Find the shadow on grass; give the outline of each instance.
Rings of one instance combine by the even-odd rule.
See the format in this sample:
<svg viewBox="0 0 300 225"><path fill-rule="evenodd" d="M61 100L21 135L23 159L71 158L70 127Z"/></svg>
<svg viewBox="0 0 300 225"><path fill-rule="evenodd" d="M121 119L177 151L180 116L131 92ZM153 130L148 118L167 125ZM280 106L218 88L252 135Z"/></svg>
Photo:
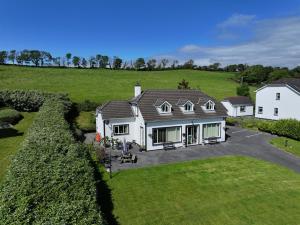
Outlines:
<svg viewBox="0 0 300 225"><path fill-rule="evenodd" d="M0 129L0 138L5 138L18 136L22 136L24 134L23 132L19 132L19 131L13 128L2 128L4 129Z"/></svg>
<svg viewBox="0 0 300 225"><path fill-rule="evenodd" d="M90 159L94 168L95 174L97 194L96 199L97 197L97 202L100 206L103 218L109 225L117 225L120 223L118 223L116 218L113 214L112 212L114 207L113 204L112 198L111 191L104 179L100 171L98 165L92 158Z"/></svg>

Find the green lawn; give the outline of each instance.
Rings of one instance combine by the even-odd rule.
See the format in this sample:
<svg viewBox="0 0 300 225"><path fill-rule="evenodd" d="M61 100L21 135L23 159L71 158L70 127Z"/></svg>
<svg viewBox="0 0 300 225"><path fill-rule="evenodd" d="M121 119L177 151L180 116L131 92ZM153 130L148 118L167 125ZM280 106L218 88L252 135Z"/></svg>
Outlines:
<svg viewBox="0 0 300 225"><path fill-rule="evenodd" d="M80 129L87 132L92 131L93 133L96 129L95 112L86 112L82 111L76 119L76 123L79 129Z"/></svg>
<svg viewBox="0 0 300 225"><path fill-rule="evenodd" d="M0 89L4 88L13 89L36 89L54 92L63 92L68 93L73 101L77 102L81 102L85 100L90 100L101 103L108 100L121 99L130 99L133 95L133 87L137 80L141 83L143 89L168 88L177 88L177 84L183 79L188 80L192 88L199 88L206 93L220 100L225 97L235 95L238 84L229 79L235 75L233 73L219 72L212 72L189 70L157 71L152 72L138 71L125 71L93 69L77 69L73 68L68 69L58 68L31 68L11 66L0 66ZM251 88L252 92L255 89Z"/></svg>
<svg viewBox="0 0 300 225"><path fill-rule="evenodd" d="M276 137L278 138L274 138L271 140L271 144L272 144L278 148L293 154L299 157L300 157L300 141L297 141L289 138L281 137ZM285 144L286 140L288 141L286 147Z"/></svg>
<svg viewBox="0 0 300 225"><path fill-rule="evenodd" d="M19 123L14 126L15 132L17 132L15 136L7 137L3 137L3 136L13 132L7 132L3 135L0 131L0 182L1 182L3 178L7 168L9 165L12 157L16 152L17 151L20 144L23 140L24 138L24 134L26 134L27 128L31 125L35 115L35 113L29 113L23 112L22 114L24 117Z"/></svg>
<svg viewBox="0 0 300 225"><path fill-rule="evenodd" d="M133 169L114 173L111 180L107 179L107 184L111 189L114 208L113 212L119 223L123 225L164 224L203 224L220 225L229 224L233 225L254 224L268 225L285 224L299 224L300 218L300 175L285 168L266 162L244 157L232 157L226 157L181 163L165 165L140 169Z"/></svg>

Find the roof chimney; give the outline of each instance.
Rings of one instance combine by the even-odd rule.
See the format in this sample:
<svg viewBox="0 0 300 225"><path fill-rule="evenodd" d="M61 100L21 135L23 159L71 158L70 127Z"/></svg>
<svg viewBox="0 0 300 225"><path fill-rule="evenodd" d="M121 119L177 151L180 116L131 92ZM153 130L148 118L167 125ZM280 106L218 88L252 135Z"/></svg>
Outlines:
<svg viewBox="0 0 300 225"><path fill-rule="evenodd" d="M138 81L135 85L134 90L134 97L136 97L141 94L141 86Z"/></svg>

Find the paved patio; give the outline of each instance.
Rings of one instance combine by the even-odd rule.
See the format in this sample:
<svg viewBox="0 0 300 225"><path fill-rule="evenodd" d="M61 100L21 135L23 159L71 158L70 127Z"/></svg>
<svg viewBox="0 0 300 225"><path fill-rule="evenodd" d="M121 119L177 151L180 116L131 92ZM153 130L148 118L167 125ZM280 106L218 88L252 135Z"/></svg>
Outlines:
<svg viewBox="0 0 300 225"><path fill-rule="evenodd" d="M129 151L137 155L137 163L132 164L130 163L120 163L117 158L122 152L118 150L112 150L112 171L117 171L132 168L137 168L160 164L178 162L224 156L229 155L235 155L248 156L267 161L289 168L299 173L300 173L300 158L276 148L269 144L269 140L274 136L264 133L252 131L235 127L230 127L227 131L228 136L229 136L226 142L212 145L207 145L203 146L199 145L185 148L179 148L175 150L163 151L165 150L160 150L144 152L139 152L136 147Z"/></svg>

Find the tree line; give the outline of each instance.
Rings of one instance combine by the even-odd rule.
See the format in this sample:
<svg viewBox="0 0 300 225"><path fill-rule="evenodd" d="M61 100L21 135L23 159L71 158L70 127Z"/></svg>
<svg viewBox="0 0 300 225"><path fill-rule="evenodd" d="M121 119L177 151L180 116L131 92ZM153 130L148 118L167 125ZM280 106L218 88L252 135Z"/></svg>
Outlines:
<svg viewBox="0 0 300 225"><path fill-rule="evenodd" d="M204 66L195 65L194 61L190 59L180 64L178 60L172 60L165 58L159 59L151 58L147 60L141 57L130 61L122 59L116 56L112 57L105 55L97 54L88 58L77 56L67 52L62 58L61 56L57 57L53 56L50 52L38 50L25 50L19 51L14 50L6 51L4 50L0 51L0 64L10 64L28 66L44 67L45 66L66 67L89 68L102 68L115 69L138 70L157 70L180 69L189 69L209 71L217 71L236 72L236 81L240 81L252 84L259 84L270 81L279 79L285 77L296 77L300 75L300 66L290 69L286 67L276 67L257 65L250 66L246 64L234 64L223 67L217 62L210 65Z"/></svg>

